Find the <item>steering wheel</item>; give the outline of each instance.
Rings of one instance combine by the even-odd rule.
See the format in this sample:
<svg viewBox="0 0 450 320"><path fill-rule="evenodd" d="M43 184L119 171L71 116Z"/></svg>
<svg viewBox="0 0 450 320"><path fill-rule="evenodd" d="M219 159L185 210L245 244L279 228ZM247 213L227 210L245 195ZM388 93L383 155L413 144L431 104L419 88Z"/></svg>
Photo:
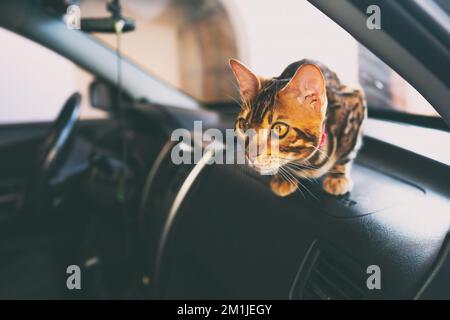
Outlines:
<svg viewBox="0 0 450 320"><path fill-rule="evenodd" d="M74 93L69 97L52 126L47 136L38 150L34 171L32 175L32 180L25 194L23 208L26 212L31 211L39 211L45 203L49 190L49 182L51 178L57 170L67 151L67 145L75 127L76 122L79 118L81 97L80 93Z"/></svg>

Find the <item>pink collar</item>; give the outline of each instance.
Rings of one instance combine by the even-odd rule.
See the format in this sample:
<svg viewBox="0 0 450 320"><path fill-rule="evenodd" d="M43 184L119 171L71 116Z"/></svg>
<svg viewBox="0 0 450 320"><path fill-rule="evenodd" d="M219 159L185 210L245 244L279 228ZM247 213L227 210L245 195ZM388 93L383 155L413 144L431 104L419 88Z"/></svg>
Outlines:
<svg viewBox="0 0 450 320"><path fill-rule="evenodd" d="M326 133L326 128L325 123L324 121L322 128L322 133L321 140L319 146L320 149L325 143L327 134Z"/></svg>

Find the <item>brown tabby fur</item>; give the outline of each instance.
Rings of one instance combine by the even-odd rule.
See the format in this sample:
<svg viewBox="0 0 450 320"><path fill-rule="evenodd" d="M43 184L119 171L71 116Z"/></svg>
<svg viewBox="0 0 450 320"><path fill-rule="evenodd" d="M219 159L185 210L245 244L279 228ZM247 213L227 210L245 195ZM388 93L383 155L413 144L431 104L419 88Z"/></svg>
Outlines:
<svg viewBox="0 0 450 320"><path fill-rule="evenodd" d="M279 142L279 154L273 155L267 150L261 150L263 161L273 167L279 167L278 172L271 180L272 191L279 196L286 196L292 193L298 188L299 178L315 178L322 177L323 189L328 193L334 195L341 195L350 191L352 187L350 176L351 165L361 145L362 137L362 125L366 115L366 102L362 90L352 89L342 84L336 74L319 62L305 59L288 66L279 77L268 79L256 78L259 83L251 93L247 90L243 91L243 85L239 80L239 70L235 71L237 61L229 61L240 83L243 107L237 118L236 130L242 133L241 122L245 123L247 127L258 131L264 128L269 129L279 122L288 126L288 133ZM301 66L312 65L319 68L325 81L324 85L323 96L312 94L299 98L301 92L293 90L284 90ZM326 134L322 142L322 130L325 126ZM257 137L257 139L266 139L266 137ZM240 137L244 139L249 139L245 136Z"/></svg>

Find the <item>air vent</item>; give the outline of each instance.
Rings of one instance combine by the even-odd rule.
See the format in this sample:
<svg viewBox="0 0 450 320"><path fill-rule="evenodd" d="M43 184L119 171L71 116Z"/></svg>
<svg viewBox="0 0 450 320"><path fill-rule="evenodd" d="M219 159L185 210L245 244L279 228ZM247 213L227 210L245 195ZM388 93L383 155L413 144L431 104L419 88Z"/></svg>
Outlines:
<svg viewBox="0 0 450 320"><path fill-rule="evenodd" d="M311 247L300 269L293 286L290 295L291 299L320 300L357 300L365 298L365 293L366 275L363 268L358 263L348 256L329 246L323 243L315 242Z"/></svg>

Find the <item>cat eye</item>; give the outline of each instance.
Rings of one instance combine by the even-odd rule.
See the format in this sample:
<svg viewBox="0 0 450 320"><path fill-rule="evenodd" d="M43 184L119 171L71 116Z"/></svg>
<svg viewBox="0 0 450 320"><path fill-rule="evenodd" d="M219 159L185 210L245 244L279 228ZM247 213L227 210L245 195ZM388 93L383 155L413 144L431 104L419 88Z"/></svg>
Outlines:
<svg viewBox="0 0 450 320"><path fill-rule="evenodd" d="M286 124L280 122L273 124L272 129L273 133L279 138L282 138L286 136L289 130L289 126Z"/></svg>
<svg viewBox="0 0 450 320"><path fill-rule="evenodd" d="M242 118L239 118L238 121L238 128L242 131L244 132L248 130L249 129L249 125L246 119Z"/></svg>

